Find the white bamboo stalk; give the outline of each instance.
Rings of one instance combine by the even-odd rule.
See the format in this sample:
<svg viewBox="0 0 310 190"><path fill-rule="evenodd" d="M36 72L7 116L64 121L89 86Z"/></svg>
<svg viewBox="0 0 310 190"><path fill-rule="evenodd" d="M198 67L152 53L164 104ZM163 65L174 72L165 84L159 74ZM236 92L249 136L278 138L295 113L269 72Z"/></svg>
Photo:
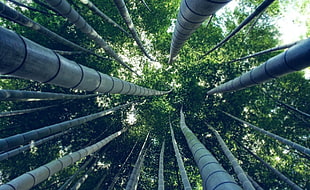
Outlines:
<svg viewBox="0 0 310 190"><path fill-rule="evenodd" d="M164 156L165 140L162 144L161 151L160 150L159 165L158 180L158 190L164 190Z"/></svg>
<svg viewBox="0 0 310 190"><path fill-rule="evenodd" d="M143 166L143 164L145 153L146 151L144 150L150 133L148 133L142 146L135 164L128 181L126 186L126 190L136 190L142 166Z"/></svg>
<svg viewBox="0 0 310 190"><path fill-rule="evenodd" d="M186 169L185 169L183 161L176 142L172 126L171 127L171 122L170 124L170 129L172 140L173 147L175 152L175 154L177 161L181 177L183 185L185 190L191 190L192 188L187 175Z"/></svg>
<svg viewBox="0 0 310 190"><path fill-rule="evenodd" d="M299 144L291 141L282 137L272 133L260 128L255 126L250 123L240 119L230 114L223 111L221 112L228 116L244 124L245 124L255 130L270 137L279 141L301 152L305 154L310 155L310 149Z"/></svg>
<svg viewBox="0 0 310 190"><path fill-rule="evenodd" d="M119 25L113 20L108 16L105 14L89 0L80 0L83 4L87 5L90 10L91 10L102 18L107 22L111 24L115 27L122 31L124 33L128 36L131 37L131 35Z"/></svg>
<svg viewBox="0 0 310 190"><path fill-rule="evenodd" d="M67 180L66 181L58 190L63 190L67 189L75 179L79 173L87 167L94 158L94 156L91 156L91 157L86 160L88 161L84 161L86 162L77 170L79 171L77 171Z"/></svg>
<svg viewBox="0 0 310 190"><path fill-rule="evenodd" d="M13 32L0 27L0 74L8 74L22 78L53 84L67 88L73 88L81 90L101 92L101 93L124 94L143 96L158 95L169 93L171 91L160 91L144 88L117 78L109 76L65 58L49 49L43 47L25 38L24 38Z"/></svg>
<svg viewBox="0 0 310 190"><path fill-rule="evenodd" d="M128 106L132 104L130 103L131 104L126 104L122 105L100 112L82 117L74 119L48 126L30 131L1 139L0 140L0 151L6 151L17 146L30 142L32 140L40 139L47 136L66 130L72 127L77 126L89 121L105 116L114 112L120 109Z"/></svg>
<svg viewBox="0 0 310 190"><path fill-rule="evenodd" d="M252 14L251 14L240 24L226 37L214 47L202 56L203 57L207 56L209 54L220 47L224 44L231 38L235 35L245 26L257 16L264 11L267 7L271 5L275 0L264 0L255 10Z"/></svg>
<svg viewBox="0 0 310 190"><path fill-rule="evenodd" d="M180 126L183 133L186 139L188 145L192 153L196 163L199 169L203 182L203 188L205 189L230 190L242 190L235 181L225 170L218 162L214 157L205 147L187 126L185 122L183 111L181 109L180 114Z"/></svg>
<svg viewBox="0 0 310 190"><path fill-rule="evenodd" d="M123 170L125 166L125 165L132 154L136 146L138 141L136 141L136 142L132 148L130 152L123 163L122 164L122 165L118 172L114 177L112 181L107 190L111 190L115 188L114 187L117 181L119 180L121 172L123 172ZM98 184L97 188L98 186L98 190L100 185Z"/></svg>
<svg viewBox="0 0 310 190"><path fill-rule="evenodd" d="M302 188L300 187L295 183L288 178L275 168L271 166L271 165L266 162L261 158L255 154L247 148L243 146L244 150L245 149L252 155L257 159L266 167L269 169L277 176L283 181L289 185L293 190L302 190Z"/></svg>
<svg viewBox="0 0 310 190"><path fill-rule="evenodd" d="M27 113L31 113L37 111L43 110L59 106L57 105L52 105L50 106L45 106L33 108L26 109L20 110L9 111L5 112L1 112L0 114L0 118L4 117L8 117L12 116L25 114Z"/></svg>
<svg viewBox="0 0 310 190"><path fill-rule="evenodd" d="M297 41L292 43L291 43L275 47L263 50L259 52L254 53L243 57L232 60L225 63L226 64L230 64L235 62L240 61L254 57L265 54L270 53L272 52L281 50L289 48L295 45L301 41Z"/></svg>
<svg viewBox="0 0 310 190"><path fill-rule="evenodd" d="M41 92L35 91L31 91L11 90L0 90L0 101L41 101L46 100L44 101L51 100L64 100L81 99L99 96L100 94L80 95L67 94L59 93ZM32 110L27 110L30 111Z"/></svg>
<svg viewBox="0 0 310 190"><path fill-rule="evenodd" d="M220 135L212 126L208 125L208 127L209 127L216 137L224 153L229 160L238 178L242 185L244 190L255 190L255 189L252 184L249 180L246 174L239 164L237 160L233 154L231 152L224 141Z"/></svg>
<svg viewBox="0 0 310 190"><path fill-rule="evenodd" d="M72 190L76 190L80 189L80 188L87 179L89 177L90 171L91 173L94 169L98 161L98 157L94 162L88 169L84 175L77 181L71 189Z"/></svg>
<svg viewBox="0 0 310 190"><path fill-rule="evenodd" d="M37 146L42 144L51 140L59 137L69 132L69 130L56 134L42 139L41 139L37 141L31 142L30 144L23 146L20 147L1 154L0 155L0 161L4 160L17 155L24 151L31 149L31 147Z"/></svg>
<svg viewBox="0 0 310 190"><path fill-rule="evenodd" d="M29 28L35 31L37 31L51 39L68 47L85 52L94 55L99 58L106 59L108 59L99 55L70 41L64 38L48 29L41 25L35 22L31 19L9 7L4 4L5 3L0 2L0 16L5 18L16 23Z"/></svg>
<svg viewBox="0 0 310 190"><path fill-rule="evenodd" d="M31 188L44 181L56 173L73 164L83 158L99 150L108 143L120 135L128 129L126 128L117 132L98 142L97 143L65 156L59 159L53 161L38 168L24 174L14 179L6 184L0 186L0 190L27 190Z"/></svg>
<svg viewBox="0 0 310 190"><path fill-rule="evenodd" d="M129 67L122 59L107 43L93 28L89 25L81 15L79 15L77 11L73 8L70 5L66 0L46 0L47 3L56 10L63 16L66 18L73 24L82 32L88 36L91 39L98 45L105 50L106 53L115 59L115 60L126 68L138 75L138 74Z"/></svg>
<svg viewBox="0 0 310 190"><path fill-rule="evenodd" d="M210 1L202 0L182 0L177 18L176 26L175 26L171 41L169 63L172 63L173 59L178 53L183 45L198 28L208 17L212 15L229 2L231 0L214 0Z"/></svg>
<svg viewBox="0 0 310 190"><path fill-rule="evenodd" d="M125 0L114 0L114 2L125 22L128 27L129 31L130 31L133 38L134 39L141 50L150 60L155 61L147 52L143 45L135 28L131 18L128 10L124 1Z"/></svg>
<svg viewBox="0 0 310 190"><path fill-rule="evenodd" d="M292 72L301 70L309 66L310 66L310 38L302 41L293 46L284 52L277 55L269 59L269 60L257 67L248 72L247 72L236 78L218 86L208 91L207 94L211 95L215 93L220 93L224 92L235 91L255 85L257 85L275 78L288 74Z"/></svg>

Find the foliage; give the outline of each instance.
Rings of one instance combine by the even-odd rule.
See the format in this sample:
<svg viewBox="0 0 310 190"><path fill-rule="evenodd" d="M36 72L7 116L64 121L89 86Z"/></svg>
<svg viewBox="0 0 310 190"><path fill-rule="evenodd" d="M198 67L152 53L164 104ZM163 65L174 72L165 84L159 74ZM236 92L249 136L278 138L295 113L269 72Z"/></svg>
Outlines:
<svg viewBox="0 0 310 190"><path fill-rule="evenodd" d="M0 162L0 185L30 170L38 167L64 155L96 142L124 127L130 126L130 130L106 146L99 154L99 163L80 189L93 189L102 178L104 178L101 188L106 189L119 170L134 143L138 142L133 154L126 164L114 189L124 189L146 134L150 131L152 139L144 164L138 189L157 189L159 149L164 139L166 143L164 163L165 188L170 189L182 189L169 133L169 121L173 125L177 141L193 188L202 189L199 173L185 139L179 127L179 111L182 106L186 116L186 123L229 173L233 174L232 168L206 124L213 126L220 134L245 171L265 189L288 189L287 185L273 177L272 173L244 150L239 144L244 145L305 189L309 188L310 165L309 157L239 124L222 114L219 110L225 111L264 129L307 147L309 147L309 132L310 120L277 105L270 96L310 114L309 98L310 94L309 80L304 79L302 72L297 72L261 85L236 92L206 96L207 90L234 78L265 61L276 54L274 53L230 64L224 64L233 59L278 45L278 32L273 23L280 13L279 4L277 0L267 9L256 23L251 23L226 43L223 47L201 60L202 55L220 41L257 7L263 0L238 0L238 6L233 9L225 8L223 13L216 15L207 27L205 22L183 46L173 65L167 65L170 43L172 34L167 32L176 16L180 1L150 0L146 1L151 10L150 12L140 0L125 1L134 24L146 49L158 62L149 61L142 53L133 40L94 14L78 0L69 0L70 4L103 36L116 52L123 56L133 69L142 72L141 79L126 70L115 61L99 59L91 55L71 55L67 57L101 72L130 81L142 86L160 90L174 89L169 95L149 97L136 97L128 95L113 95L107 94L100 97L67 102L59 101L33 102L0 102L0 111L6 111L60 104L44 112L35 112L19 116L0 118L0 138L23 132L97 112L130 101L140 102L134 106L85 124L73 130L67 135L31 149L7 160ZM103 50L76 29L65 19L59 16L47 16L7 3L39 23L66 38L101 55L106 56ZM0 79L0 89L19 89L67 93L86 93L21 79ZM51 49L70 50L68 47L58 44L35 32L0 18L0 25L13 30L34 41ZM34 188L35 189L58 189L85 162L82 160ZM126 30L128 29L112 0L106 1L92 0L96 6ZM52 12L39 4L25 0L21 2L41 10ZM262 89L268 92L266 95Z"/></svg>

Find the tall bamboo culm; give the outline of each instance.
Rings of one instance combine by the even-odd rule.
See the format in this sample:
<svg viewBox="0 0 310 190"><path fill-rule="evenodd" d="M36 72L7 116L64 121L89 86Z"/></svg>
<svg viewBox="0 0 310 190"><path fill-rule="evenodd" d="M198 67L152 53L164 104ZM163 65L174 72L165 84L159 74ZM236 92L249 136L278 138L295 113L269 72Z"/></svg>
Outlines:
<svg viewBox="0 0 310 190"><path fill-rule="evenodd" d="M168 63L172 63L175 56L176 57L183 45L205 20L216 12L221 8L227 4L231 0L214 0L210 1L202 0L182 0L177 18L177 20L172 37L170 48L170 54Z"/></svg>
<svg viewBox="0 0 310 190"><path fill-rule="evenodd" d="M160 150L159 164L158 179L158 190L164 190L164 156L165 140L162 144L161 151Z"/></svg>
<svg viewBox="0 0 310 190"><path fill-rule="evenodd" d="M129 82L124 81L120 79L103 74L97 71L79 64L75 62L65 58L49 49L43 47L9 30L0 27L0 74L10 75L22 78L41 82L48 83L67 88L71 88L95 92L118 94L123 94L143 96L168 94L171 91L158 91L141 87Z"/></svg>
<svg viewBox="0 0 310 190"><path fill-rule="evenodd" d="M238 178L242 185L244 190L255 190L255 189L252 184L249 180L246 174L238 163L237 159L235 157L231 152L220 135L212 126L208 125L208 126L216 137L224 153L229 160Z"/></svg>
<svg viewBox="0 0 310 190"><path fill-rule="evenodd" d="M136 161L133 169L131 173L128 181L126 186L126 190L136 190L137 188L139 178L140 174L143 164L146 151L145 149L150 133L148 133L146 137L139 153L138 157Z"/></svg>
<svg viewBox="0 0 310 190"><path fill-rule="evenodd" d="M228 113L222 111L222 113L223 113L228 116L244 124L245 124L255 130L270 137L279 141L301 152L305 154L310 155L310 149L305 147L301 145L291 141L282 137L272 133L260 128L255 126L250 123L240 119Z"/></svg>
<svg viewBox="0 0 310 190"><path fill-rule="evenodd" d="M125 22L133 38L136 42L139 47L146 57L148 57L150 60L155 61L148 53L142 43L137 32L137 31L134 26L133 22L131 18L128 10L124 1L125 0L114 0L114 2Z"/></svg>
<svg viewBox="0 0 310 190"><path fill-rule="evenodd" d="M266 62L234 79L220 85L208 91L207 94L211 95L215 93L220 93L240 90L252 86L257 85L275 78L288 74L292 72L298 71L310 66L310 38L302 41L291 47L286 51L275 56L266 61Z"/></svg>
<svg viewBox="0 0 310 190"><path fill-rule="evenodd" d="M243 148L249 153L262 163L263 165L269 169L278 177L283 181L289 185L292 189L297 190L302 190L302 188L300 187L295 183L288 178L279 171L266 162L261 158L255 154L247 148L246 147L242 145Z"/></svg>
<svg viewBox="0 0 310 190"><path fill-rule="evenodd" d="M104 49L106 53L112 57L119 63L132 72L138 75L135 71L130 68L122 59L107 43L93 28L93 27L89 25L81 15L73 8L70 5L66 0L46 0L47 3L56 10L63 16L66 18L73 24L82 32L88 36L88 38L92 39L96 44Z"/></svg>
<svg viewBox="0 0 310 190"><path fill-rule="evenodd" d="M66 39L46 28L38 23L34 22L33 20L18 12L5 5L4 3L0 2L0 16L14 22L38 32L57 42L62 44L73 49L82 51L90 54L105 60L108 59L95 53L70 41Z"/></svg>
<svg viewBox="0 0 310 190"><path fill-rule="evenodd" d="M100 112L82 117L67 121L48 126L23 133L0 139L0 151L6 151L29 142L32 140L35 140L43 138L48 136L68 129L82 124L86 122L94 120L112 113L116 111L117 110L124 108L132 104L130 103L131 104L126 104L122 105Z"/></svg>
<svg viewBox="0 0 310 190"><path fill-rule="evenodd" d="M65 156L59 159L55 160L36 169L26 173L14 179L6 184L0 186L0 190L27 190L31 188L44 181L56 173L73 164L83 158L99 150L108 143L114 139L119 136L127 130L127 127L117 132L98 142L97 143Z"/></svg>
<svg viewBox="0 0 310 190"><path fill-rule="evenodd" d="M186 170L183 162L182 157L179 151L179 149L177 145L177 143L175 139L174 132L172 127L170 123L170 129L172 141L173 146L174 150L178 165L182 181L183 185L185 190L191 190L192 188L188 178Z"/></svg>
<svg viewBox="0 0 310 190"><path fill-rule="evenodd" d="M183 111L181 109L180 114L180 126L183 133L186 139L188 145L192 153L201 175L203 183L203 189L206 190L212 189L221 190L241 190L241 188L229 174L225 170L218 162L214 157L205 147L187 126L185 122Z"/></svg>

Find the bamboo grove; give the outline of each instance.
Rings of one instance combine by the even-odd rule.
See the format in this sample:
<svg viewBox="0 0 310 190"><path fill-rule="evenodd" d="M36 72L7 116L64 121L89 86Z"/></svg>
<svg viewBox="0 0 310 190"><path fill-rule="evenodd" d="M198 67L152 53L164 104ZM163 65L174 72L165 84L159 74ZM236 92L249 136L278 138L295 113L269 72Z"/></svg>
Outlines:
<svg viewBox="0 0 310 190"><path fill-rule="evenodd" d="M10 0L0 3L0 190L49 189L126 189L130 190L137 189L239 189L309 189L310 163L309 135L310 119L310 82L303 74L310 65L310 39L306 37L284 44L279 39L279 30L273 23L282 17L290 6L297 8L306 16L307 0L298 2L266 0L215 0L211 1L197 0L148 0L115 0L111 1L87 0L46 0L20 1Z"/></svg>

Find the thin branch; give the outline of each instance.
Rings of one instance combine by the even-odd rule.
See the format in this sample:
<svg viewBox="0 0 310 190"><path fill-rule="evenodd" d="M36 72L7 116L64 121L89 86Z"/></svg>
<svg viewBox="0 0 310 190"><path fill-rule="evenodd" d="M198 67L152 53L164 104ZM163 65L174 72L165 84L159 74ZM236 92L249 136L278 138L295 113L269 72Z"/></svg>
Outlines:
<svg viewBox="0 0 310 190"><path fill-rule="evenodd" d="M47 12L47 11L40 10L26 5L22 3L18 2L14 0L7 0L15 4L16 5L20 6L21 7L27 8L29 10L36 12L41 13L48 16L54 16L57 14Z"/></svg>
<svg viewBox="0 0 310 190"><path fill-rule="evenodd" d="M206 53L205 54L201 56L200 60L204 58L204 57L208 55L215 50L219 48L231 38L235 35L245 26L258 15L265 10L268 6L272 4L275 0L265 0L264 2L259 5L251 15L250 15L237 27L226 37L214 47Z"/></svg>

